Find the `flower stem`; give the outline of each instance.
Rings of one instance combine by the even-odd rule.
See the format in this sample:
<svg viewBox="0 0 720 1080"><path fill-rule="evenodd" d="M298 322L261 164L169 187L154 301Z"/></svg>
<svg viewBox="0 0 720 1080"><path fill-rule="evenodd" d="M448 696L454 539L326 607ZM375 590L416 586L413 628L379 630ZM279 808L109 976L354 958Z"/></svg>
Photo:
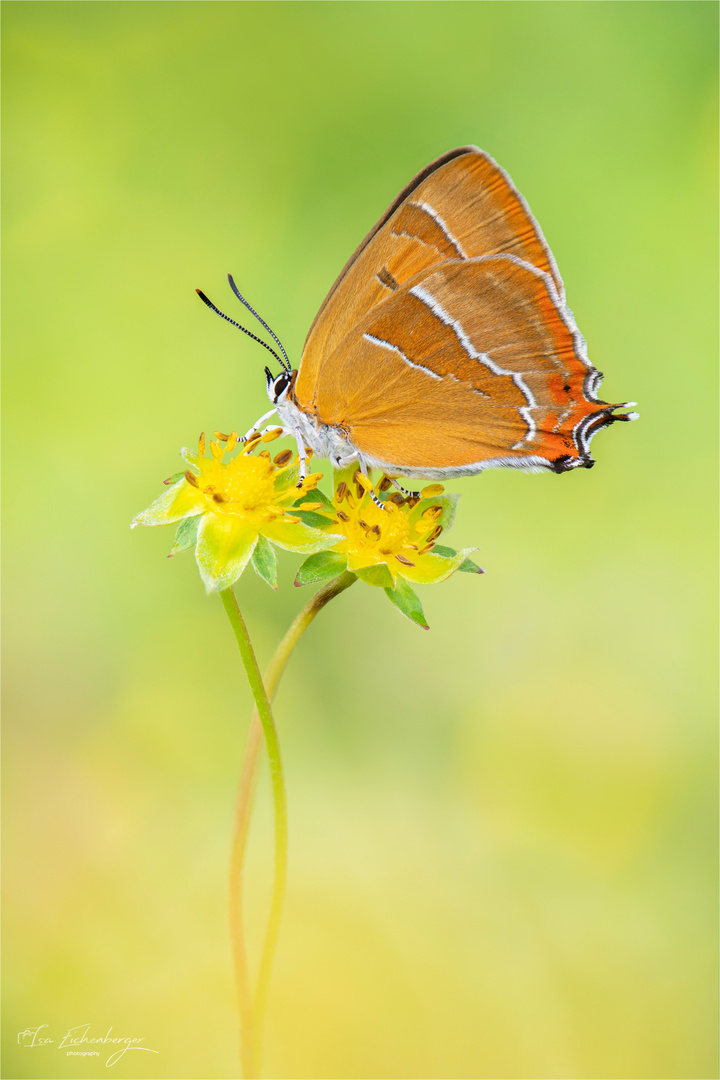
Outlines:
<svg viewBox="0 0 720 1080"><path fill-rule="evenodd" d="M284 897L287 873L287 808L283 770L277 734L268 698L246 627L233 591L230 587L219 593L234 632L264 735L269 759L275 818L275 850L273 894L269 926L278 927ZM231 928L241 1019L241 1057L243 1069L247 1080L256 1076L255 1063L258 1056L257 1011L253 1006L248 977L246 953L242 932L231 912Z"/></svg>
<svg viewBox="0 0 720 1080"><path fill-rule="evenodd" d="M255 710L251 721L238 788L230 870L230 920L240 1007L242 1037L241 1056L246 1080L254 1076L260 1057L261 1031L279 925L282 900L277 874L274 882L273 897L259 970L254 1009L250 989L242 917L243 875L248 833L257 779L257 766L263 731L259 709ZM264 681L267 696L271 699L293 651L303 634L323 607L357 580L354 574L346 572L321 588L296 617L276 650L267 668ZM281 883L284 893L284 877Z"/></svg>

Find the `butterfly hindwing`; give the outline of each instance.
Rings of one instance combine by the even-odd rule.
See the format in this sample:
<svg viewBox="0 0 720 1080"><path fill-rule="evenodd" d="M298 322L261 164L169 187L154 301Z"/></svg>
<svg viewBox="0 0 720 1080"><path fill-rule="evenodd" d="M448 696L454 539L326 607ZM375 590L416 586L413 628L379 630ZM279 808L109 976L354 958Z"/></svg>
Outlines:
<svg viewBox="0 0 720 1080"><path fill-rule="evenodd" d="M593 398L594 371L585 354L584 341L558 296L551 275L512 255L448 260L410 280L359 320L323 360L318 371L315 407L322 422L342 430L369 463L411 475L443 477L498 465L563 469L588 463L586 431L609 421L610 406Z"/></svg>

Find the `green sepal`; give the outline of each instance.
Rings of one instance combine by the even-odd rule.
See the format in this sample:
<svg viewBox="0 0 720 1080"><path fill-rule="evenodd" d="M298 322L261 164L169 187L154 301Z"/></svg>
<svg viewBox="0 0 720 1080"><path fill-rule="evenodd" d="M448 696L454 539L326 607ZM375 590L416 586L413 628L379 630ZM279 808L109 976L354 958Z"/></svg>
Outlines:
<svg viewBox="0 0 720 1080"><path fill-rule="evenodd" d="M332 504L325 494L318 488L316 488L303 494L295 503L294 507L301 506L303 502L314 501L321 502L330 515L334 515L335 510Z"/></svg>
<svg viewBox="0 0 720 1080"><path fill-rule="evenodd" d="M192 516L180 520L177 527L173 546L169 555L173 556L195 546L197 541L198 528L201 518L200 516Z"/></svg>
<svg viewBox="0 0 720 1080"><path fill-rule="evenodd" d="M429 629L423 611L419 597L402 578L398 578L395 589L385 588L385 593L393 604L409 619L425 629Z"/></svg>
<svg viewBox="0 0 720 1080"><path fill-rule="evenodd" d="M289 512L292 516L300 518L305 524L311 527L320 529L325 528L331 525L333 520L318 512L314 511L302 511L293 507Z"/></svg>
<svg viewBox="0 0 720 1080"><path fill-rule="evenodd" d="M252 565L257 574L273 589L277 590L277 556L274 548L263 535L259 533L256 545L251 558Z"/></svg>
<svg viewBox="0 0 720 1080"><path fill-rule="evenodd" d="M294 583L295 587L320 581L326 578L339 575L347 569L347 557L337 552L323 551L309 556L298 569Z"/></svg>
<svg viewBox="0 0 720 1080"><path fill-rule="evenodd" d="M178 482L185 477L185 471L180 471L163 481L164 486L170 486Z"/></svg>
<svg viewBox="0 0 720 1080"><path fill-rule="evenodd" d="M353 571L361 580L370 585L383 588L387 590L392 590L393 586L393 580L389 570L385 563L379 563L365 568L354 569Z"/></svg>
<svg viewBox="0 0 720 1080"><path fill-rule="evenodd" d="M484 574L485 571L470 559L466 558L462 564L457 568L457 572L461 572L477 574ZM437 544L436 543L432 549L433 553L445 557L451 558L457 556L457 551L451 548Z"/></svg>

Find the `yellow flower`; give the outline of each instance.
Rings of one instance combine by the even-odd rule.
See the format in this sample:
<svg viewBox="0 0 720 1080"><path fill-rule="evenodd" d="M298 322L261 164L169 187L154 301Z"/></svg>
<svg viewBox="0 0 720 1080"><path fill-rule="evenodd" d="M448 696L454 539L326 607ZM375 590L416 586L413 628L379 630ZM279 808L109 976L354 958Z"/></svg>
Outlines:
<svg viewBox="0 0 720 1080"><path fill-rule="evenodd" d="M209 442L210 456L205 456L206 446L205 435L200 436L198 454L183 448L181 455L190 468L166 481L170 488L134 519L131 526L179 523L171 556L193 546L200 572L208 592L226 589L234 583L251 560L254 568L272 587L276 587L276 556L272 545L303 553L318 552L333 541L326 532L307 524L295 512L289 512L300 494L302 510L312 511L323 505L316 501L302 501L303 496L314 489L322 474L308 476L301 487L297 487L298 469L292 450L284 450L272 459L267 449L254 453L258 446L279 437L280 428L248 442L234 458L225 459L237 446L237 433L227 436L216 433L217 439Z"/></svg>
<svg viewBox="0 0 720 1080"><path fill-rule="evenodd" d="M458 551L437 544L438 538L452 524L459 495L445 495L441 484L430 484L415 497L390 492L391 482L383 475L375 486L354 467L335 475L333 501L326 501L323 511L329 518L326 528L343 535L328 551L311 556L301 567L296 578L296 586L347 570L354 573L368 584L383 588L390 599L403 613L420 625L427 627L420 602L410 585L439 583L457 571L483 573L468 557L475 547ZM315 524L320 515L314 514Z"/></svg>

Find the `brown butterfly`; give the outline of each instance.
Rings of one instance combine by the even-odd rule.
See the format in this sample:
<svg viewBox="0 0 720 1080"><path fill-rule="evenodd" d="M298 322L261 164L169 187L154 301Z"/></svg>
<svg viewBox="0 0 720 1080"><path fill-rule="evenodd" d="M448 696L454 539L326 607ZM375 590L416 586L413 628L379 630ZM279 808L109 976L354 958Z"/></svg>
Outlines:
<svg viewBox="0 0 720 1080"><path fill-rule="evenodd" d="M229 280L235 292L277 342L283 358L270 348L284 369L277 378L266 368L267 390L274 408L256 423L254 431L276 411L286 432L296 438L303 468L306 447L338 468L357 461L364 472L375 467L393 476L444 479L498 467L561 472L594 465L588 449L593 435L614 421L637 419L637 413L613 413L634 403L608 404L595 396L603 375L588 361L585 342L565 301L563 281L537 222L506 172L485 152L473 146L452 150L427 166L404 189L347 262L311 325L298 370L293 371L282 344Z"/></svg>

